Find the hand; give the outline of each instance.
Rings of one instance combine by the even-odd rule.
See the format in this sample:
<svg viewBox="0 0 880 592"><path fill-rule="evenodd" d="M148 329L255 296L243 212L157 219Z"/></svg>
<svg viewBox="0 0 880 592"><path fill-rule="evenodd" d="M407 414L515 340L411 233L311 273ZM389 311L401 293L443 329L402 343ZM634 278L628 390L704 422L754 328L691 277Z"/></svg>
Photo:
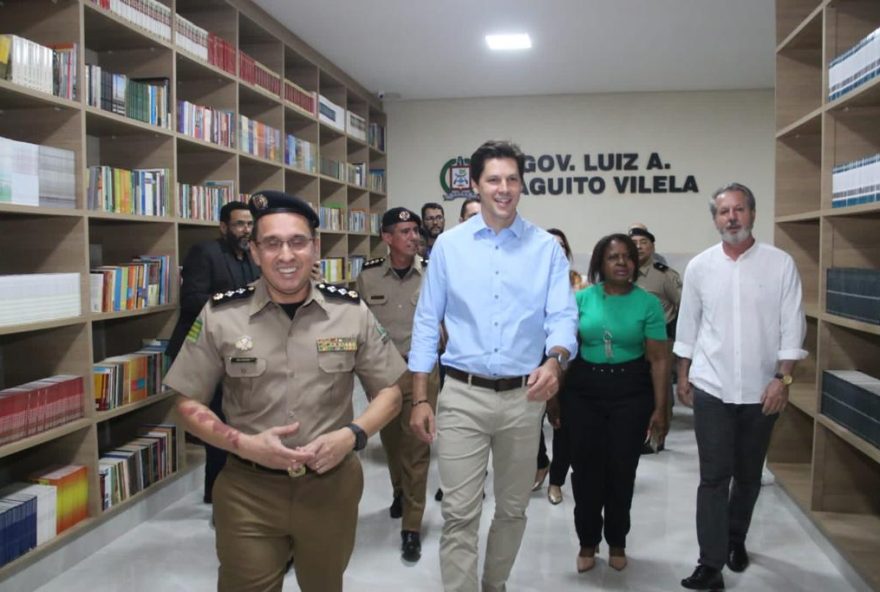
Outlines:
<svg viewBox="0 0 880 592"><path fill-rule="evenodd" d="M319 436L309 443L297 450L309 455L311 459L306 464L312 470L319 474L323 474L337 466L354 447L356 439L353 431L349 428L345 427Z"/></svg>
<svg viewBox="0 0 880 592"><path fill-rule="evenodd" d="M679 378L676 387L676 393L681 403L688 407L693 407L693 387L685 377L685 379Z"/></svg>
<svg viewBox="0 0 880 592"><path fill-rule="evenodd" d="M664 442L669 429L666 413L666 409L655 409L650 418L649 421L647 433L649 439L653 439L658 446Z"/></svg>
<svg viewBox="0 0 880 592"><path fill-rule="evenodd" d="M316 282L323 282L323 277L321 271L321 267L319 262L315 262L312 267L310 273L310 279Z"/></svg>
<svg viewBox="0 0 880 592"><path fill-rule="evenodd" d="M547 401L557 393L559 386L559 380L561 373L558 362L555 358L549 358L543 364L530 373L526 383L528 387L527 398L530 401Z"/></svg>
<svg viewBox="0 0 880 592"><path fill-rule="evenodd" d="M561 426L561 408L558 397L554 396L547 401L546 411L549 422L554 429L559 429Z"/></svg>
<svg viewBox="0 0 880 592"><path fill-rule="evenodd" d="M764 415L772 415L783 411L787 404L789 393L789 389L780 381L774 378L766 386L761 398L763 406L762 411Z"/></svg>
<svg viewBox="0 0 880 592"><path fill-rule="evenodd" d="M417 405L412 409L409 424L410 428L417 438L427 444L431 444L436 436L435 415L430 403L426 404L421 404Z"/></svg>
<svg viewBox="0 0 880 592"><path fill-rule="evenodd" d="M252 436L242 436L242 444L239 450L242 457L266 467L283 470L298 470L311 459L308 453L298 449L292 449L282 444L282 438L291 436L298 432L300 425L298 421L292 424L271 428Z"/></svg>

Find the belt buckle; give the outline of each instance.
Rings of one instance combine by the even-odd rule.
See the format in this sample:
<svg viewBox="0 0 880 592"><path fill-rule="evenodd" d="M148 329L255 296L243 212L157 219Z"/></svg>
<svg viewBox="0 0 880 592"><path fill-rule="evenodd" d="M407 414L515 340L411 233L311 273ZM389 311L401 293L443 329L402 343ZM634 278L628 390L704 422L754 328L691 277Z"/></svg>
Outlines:
<svg viewBox="0 0 880 592"><path fill-rule="evenodd" d="M300 477L306 473L306 467L302 464L298 469L294 469L289 467L287 470L288 476L292 479Z"/></svg>

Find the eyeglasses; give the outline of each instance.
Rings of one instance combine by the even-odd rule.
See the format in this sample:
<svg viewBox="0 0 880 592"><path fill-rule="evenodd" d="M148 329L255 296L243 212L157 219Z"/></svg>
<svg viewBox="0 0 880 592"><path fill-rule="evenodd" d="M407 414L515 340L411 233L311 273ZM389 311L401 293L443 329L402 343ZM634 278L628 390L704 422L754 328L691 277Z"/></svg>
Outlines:
<svg viewBox="0 0 880 592"><path fill-rule="evenodd" d="M432 216L427 216L423 219L427 222L436 222L444 220L444 216L442 215L436 215Z"/></svg>
<svg viewBox="0 0 880 592"><path fill-rule="evenodd" d="M248 228L252 228L254 225L253 221L246 221L240 220L233 223L228 224L228 225L237 229Z"/></svg>
<svg viewBox="0 0 880 592"><path fill-rule="evenodd" d="M280 253L285 244L291 251L302 251L308 247L315 239L312 237L298 235L285 240L273 237L260 241L253 241L266 252L271 254Z"/></svg>

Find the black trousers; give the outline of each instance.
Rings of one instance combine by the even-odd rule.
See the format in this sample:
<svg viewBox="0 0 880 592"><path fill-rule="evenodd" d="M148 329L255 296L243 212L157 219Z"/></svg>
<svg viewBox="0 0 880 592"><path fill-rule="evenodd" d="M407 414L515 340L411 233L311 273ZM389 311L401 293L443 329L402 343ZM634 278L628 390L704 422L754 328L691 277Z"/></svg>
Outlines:
<svg viewBox="0 0 880 592"><path fill-rule="evenodd" d="M722 568L726 562L729 542L744 543L750 524L754 506L760 492L762 468L775 422L779 414L767 416L762 414L762 404L729 404L694 387L694 423L699 456L700 484L698 488L696 522L701 564L718 569Z"/></svg>
<svg viewBox="0 0 880 592"><path fill-rule="evenodd" d="M570 389L564 401L563 413L569 429L572 467L572 484L575 501L575 524L580 546L587 547L598 545L603 535L609 546L625 548L631 524L630 515L636 472L649 420L654 408L653 389L649 364L643 359L621 364L590 364L577 357L568 373Z"/></svg>
<svg viewBox="0 0 880 592"><path fill-rule="evenodd" d="M203 501L206 503L212 503L213 497L212 493L215 480L225 465L228 453L224 450L205 443L206 456L205 467L204 492ZM222 386L218 385L210 402L209 407L218 417L221 421L225 422L226 418L222 411Z"/></svg>
<svg viewBox="0 0 880 592"><path fill-rule="evenodd" d="M549 485L563 486L571 466L570 461L570 438L565 417L561 416L559 429L553 428L552 451L552 460L548 457L543 428L543 417L539 440L539 446L537 466L540 470L549 466ZM565 396L565 386L557 395L561 410Z"/></svg>

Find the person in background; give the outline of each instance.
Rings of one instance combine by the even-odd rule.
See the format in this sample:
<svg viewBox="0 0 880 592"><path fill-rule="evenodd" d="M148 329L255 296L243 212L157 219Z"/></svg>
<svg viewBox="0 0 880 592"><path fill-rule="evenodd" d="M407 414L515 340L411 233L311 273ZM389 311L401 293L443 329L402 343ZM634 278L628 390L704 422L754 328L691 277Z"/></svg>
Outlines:
<svg viewBox="0 0 880 592"><path fill-rule="evenodd" d="M175 359L191 326L205 305L213 295L245 287L260 277L260 270L250 257L249 242L253 226L253 217L246 203L235 201L224 205L220 211L219 238L198 243L192 246L186 256L181 271L180 312L166 352L171 360ZM212 503L213 484L226 462L226 451L205 443L206 452L203 502ZM219 383L209 404L210 409L223 420L222 405L222 390Z"/></svg>
<svg viewBox="0 0 880 592"><path fill-rule="evenodd" d="M640 452L646 431L657 441L662 441L667 431L666 404L669 376L669 359L663 310L657 298L637 286L634 282L638 257L636 246L626 234L613 234L600 239L593 251L588 274L591 285L575 294L579 313L580 350L566 377L566 393L562 408L562 421L567 424L570 436L575 525L580 546L576 561L577 572L593 569L603 533L609 548L609 565L618 572L627 566L626 539L631 527L630 513Z"/></svg>
<svg viewBox="0 0 880 592"><path fill-rule="evenodd" d="M490 140L479 147L470 158L471 184L481 200L482 212L437 238L416 310L408 368L414 373L412 428L428 444L436 437L444 523L440 544L441 575L445 591L469 592L478 590L478 538L485 473L491 453L494 475L495 513L488 535L482 580L483 592L503 592L520 546L535 468L535 448L546 401L556 393L566 362L576 348L576 312L569 282L569 265L554 237L523 219L516 210L523 190L524 154L515 144ZM435 364L443 321L449 338L442 359L447 377L438 400L436 416L427 399L428 376Z"/></svg>
<svg viewBox="0 0 880 592"><path fill-rule="evenodd" d="M461 206L459 223L464 222L481 211L480 197L476 196L466 197Z"/></svg>
<svg viewBox="0 0 880 592"><path fill-rule="evenodd" d="M426 257L429 258L432 249L438 237L444 232L445 226L445 214L443 208L439 203L431 202L426 202L421 209L421 215L423 227L427 233L427 244Z"/></svg>
<svg viewBox="0 0 880 592"><path fill-rule="evenodd" d="M637 229L642 230L647 230L647 227L644 223L638 222L631 224L628 232L632 237L632 231ZM668 265L667 259L661 254L654 251L653 256L654 260L663 264Z"/></svg>
<svg viewBox="0 0 880 592"><path fill-rule="evenodd" d="M561 488L564 484L570 467L569 446L569 438L568 431L560 416L560 404L565 395L565 380L556 396L548 401L547 408L547 416L553 428L552 461L548 458L543 429L540 430L538 460L538 468L533 486L533 491L540 490L549 471L548 498L551 504L556 505L562 502L563 497ZM546 231L554 236L562 249L570 264L573 259L572 252L566 236L562 230L555 228L551 228ZM577 271L572 268L569 272L569 281L574 292L586 287L585 278Z"/></svg>
<svg viewBox="0 0 880 592"><path fill-rule="evenodd" d="M725 565L734 572L743 572L750 564L745 542L761 485L761 472L775 421L787 403L795 364L808 354L802 347L806 329L800 277L792 257L776 247L756 241L752 234L756 213L756 199L749 187L733 182L717 190L710 201L710 212L722 241L692 258L686 269L674 351L679 358L677 392L681 402L694 408L694 424L699 457L700 481L697 493L696 526L700 553L697 568L680 583L686 589L709 590L724 588L722 570Z"/></svg>
<svg viewBox="0 0 880 592"><path fill-rule="evenodd" d="M428 251L428 234L422 225L419 229L419 235L418 240L417 253L421 259L426 260Z"/></svg>

